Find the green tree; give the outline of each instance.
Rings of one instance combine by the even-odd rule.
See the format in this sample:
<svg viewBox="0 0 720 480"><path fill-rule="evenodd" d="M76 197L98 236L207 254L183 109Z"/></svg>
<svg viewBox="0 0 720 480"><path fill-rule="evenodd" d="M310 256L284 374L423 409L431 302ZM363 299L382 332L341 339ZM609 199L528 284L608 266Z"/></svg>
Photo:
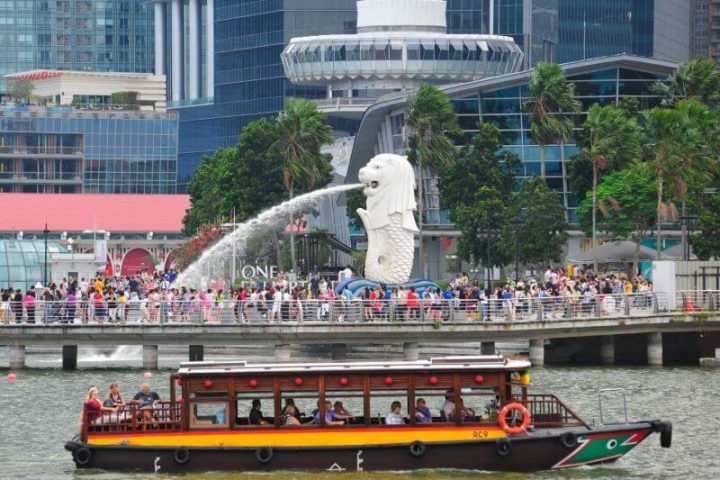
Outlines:
<svg viewBox="0 0 720 480"><path fill-rule="evenodd" d="M564 144L572 137L573 119L568 115L579 110L580 106L579 102L574 99L575 91L575 84L567 80L559 65L539 61L531 77L529 87L529 98L524 105L524 110L530 113L530 135L540 148L541 170L541 177L546 178L546 146L550 144Z"/></svg>
<svg viewBox="0 0 720 480"><path fill-rule="evenodd" d="M694 100L681 100L675 109L655 108L645 113L647 144L650 156L649 162L645 164L645 168L649 168L655 171L655 177L657 201L657 215L656 246L658 260L662 255L662 222L666 221L677 217L677 210L672 193L682 197L687 190L687 180L694 174L692 165L688 166L687 161L698 148L704 140L701 130L692 120L693 111L699 104ZM666 192L666 184L673 184L671 191Z"/></svg>
<svg viewBox="0 0 720 480"><path fill-rule="evenodd" d="M565 209L559 201L558 194L549 188L545 179L535 176L524 181L520 190L515 196L514 212L510 218L520 218L524 221L517 227L513 227L511 222L507 227L509 231L503 236L506 249L511 252L517 235L520 258L527 264L535 264L540 266L552 262L560 262L564 245L568 237L567 232L567 223L565 219Z"/></svg>
<svg viewBox="0 0 720 480"><path fill-rule="evenodd" d="M34 86L32 82L23 79L8 81L8 96L13 100L20 103L29 103L34 91Z"/></svg>
<svg viewBox="0 0 720 480"><path fill-rule="evenodd" d="M580 227L589 235L592 231L594 222L593 213L595 202L598 201L602 217L596 227L611 240L629 240L635 242L636 246L634 258L635 272L638 264L640 246L643 239L649 235L657 221L655 177L654 172L640 164L625 169L611 172L604 176L596 191L596 196L589 192L577 208L578 219Z"/></svg>
<svg viewBox="0 0 720 480"><path fill-rule="evenodd" d="M238 146L218 150L213 156L204 156L187 188L192 204L183 221L185 234L192 235L203 225L230 220L235 216L236 221L244 221L254 216L264 209L285 199L287 194L284 188L282 166L268 152L278 137L276 121L272 119L261 119L247 124L240 135Z"/></svg>
<svg viewBox="0 0 720 480"><path fill-rule="evenodd" d="M641 137L636 120L627 116L627 112L614 106L602 106L595 104L590 109L583 126L584 145L573 161L582 161L590 164L592 172L592 221L591 236L594 252L597 246L597 231L596 227L597 211L597 189L600 173L612 167L616 168L630 164L641 155ZM597 272L597 258L593 258L593 271Z"/></svg>
<svg viewBox="0 0 720 480"><path fill-rule="evenodd" d="M720 193L716 193L703 195L702 200L698 202L696 210L698 213L698 223L700 231L692 236L692 242L693 250L699 259L704 260L716 259L720 258L720 213Z"/></svg>
<svg viewBox="0 0 720 480"><path fill-rule="evenodd" d="M663 103L667 105L673 105L684 99L695 99L712 108L717 107L720 103L720 74L714 61L706 58L700 57L680 65L675 72L664 81L655 83L651 89L663 98Z"/></svg>
<svg viewBox="0 0 720 480"><path fill-rule="evenodd" d="M330 163L331 155L322 153L321 148L325 145L331 144L334 140L332 129L329 125L324 124L325 114L319 111L314 102L304 99L292 99L287 102L286 107L277 120L278 138L272 147L273 154L279 158L282 165L283 179L289 198L293 198L296 192L296 188L309 189L328 181L332 168ZM290 233L291 269L296 272L295 218Z"/></svg>
<svg viewBox="0 0 720 480"><path fill-rule="evenodd" d="M438 183L442 203L449 211L450 217L461 233L458 245L458 254L465 260L476 264L485 263L486 253L489 245L493 265L505 265L511 260L512 250L501 248L502 238L488 239L482 237L482 233L489 230L507 235L509 231L506 227L513 214L513 191L516 173L521 167L521 161L514 153L501 150L500 133L496 127L487 123L480 123L478 133L471 139L471 143L461 148L456 158L453 168L441 169L438 174Z"/></svg>
<svg viewBox="0 0 720 480"><path fill-rule="evenodd" d="M418 174L417 189L418 222L419 232L419 254L420 270L423 276L427 276L424 248L423 230L424 222L424 180L425 168L430 171L431 176L440 169L446 169L452 164L454 153L454 146L451 137L460 131L455 112L447 96L436 87L429 84L422 84L417 92L410 96L408 100L408 112L406 123L410 131L408 139L408 160L416 166Z"/></svg>

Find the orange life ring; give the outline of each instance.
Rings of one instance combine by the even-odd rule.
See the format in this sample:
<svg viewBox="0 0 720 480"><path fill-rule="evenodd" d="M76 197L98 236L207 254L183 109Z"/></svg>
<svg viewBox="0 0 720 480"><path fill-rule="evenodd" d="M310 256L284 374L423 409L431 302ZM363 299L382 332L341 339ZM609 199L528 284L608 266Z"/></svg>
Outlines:
<svg viewBox="0 0 720 480"><path fill-rule="evenodd" d="M517 402L506 404L500 411L498 417L500 427L507 433L511 435L516 435L525 432L530 424L531 418L531 414L525 406ZM508 425L506 416L513 410L516 410L520 412L522 416L522 423L518 426L512 427Z"/></svg>

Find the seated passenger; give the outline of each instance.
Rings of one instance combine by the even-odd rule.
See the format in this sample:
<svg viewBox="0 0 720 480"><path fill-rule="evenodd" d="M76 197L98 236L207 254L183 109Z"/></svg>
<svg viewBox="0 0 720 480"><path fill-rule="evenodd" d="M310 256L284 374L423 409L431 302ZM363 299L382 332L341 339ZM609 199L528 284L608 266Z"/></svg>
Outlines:
<svg viewBox="0 0 720 480"><path fill-rule="evenodd" d="M461 410L461 415L460 415L463 421L467 422L472 421L474 421L475 416L475 412L473 408L465 406L463 401L461 397L460 399L461 403L463 406Z"/></svg>
<svg viewBox="0 0 720 480"><path fill-rule="evenodd" d="M283 417L283 425L300 426L301 422L296 418L296 410L294 405L285 405L285 413Z"/></svg>
<svg viewBox="0 0 720 480"><path fill-rule="evenodd" d="M116 382L110 385L109 393L106 394L104 402L103 401L104 406L121 408L125 406L125 403L121 395L119 390L119 386Z"/></svg>
<svg viewBox="0 0 720 480"><path fill-rule="evenodd" d="M404 418L401 413L401 404L398 400L391 403L391 411L386 415L385 420L386 425L404 425Z"/></svg>
<svg viewBox="0 0 720 480"><path fill-rule="evenodd" d="M110 423L112 419L110 414L117 412L117 408L103 406L99 400L97 387L92 386L89 390L85 402L88 411L88 415L87 417L90 424L94 424L96 425Z"/></svg>
<svg viewBox="0 0 720 480"><path fill-rule="evenodd" d="M252 408L249 415L249 425L268 425L268 423L265 419L261 411L261 403L259 399L254 399L252 402Z"/></svg>
<svg viewBox="0 0 720 480"><path fill-rule="evenodd" d="M339 419L335 419L337 418L333 410L332 402L326 400L325 405L325 425L343 425L345 420ZM320 408L314 413L313 420L309 423L313 424L320 425ZM318 401L318 407L320 407L320 401Z"/></svg>
<svg viewBox="0 0 720 480"><path fill-rule="evenodd" d="M445 397L445 401L441 409L441 417L443 421L450 421L454 418L455 412L454 394L452 390L447 390Z"/></svg>
<svg viewBox="0 0 720 480"><path fill-rule="evenodd" d="M419 398L416 403L415 414L417 423L432 423L432 415L429 409L426 404L426 402L423 398Z"/></svg>
<svg viewBox="0 0 720 480"><path fill-rule="evenodd" d="M152 391L151 387L149 383L143 383L141 387L141 391L134 395L132 403L138 406L138 407L142 412L142 421L144 425L144 428L148 428L153 419L153 411L160 400L160 396L156 392Z"/></svg>
<svg viewBox="0 0 720 480"><path fill-rule="evenodd" d="M333 411L335 419L346 420L354 419L356 417L345 409L341 401L336 401L333 407Z"/></svg>
<svg viewBox="0 0 720 480"><path fill-rule="evenodd" d="M294 409L294 417L297 418L302 416L298 408L294 402L294 400L290 398L289 398L285 400L285 405L283 408L282 414L283 416L287 414L287 410L291 405Z"/></svg>

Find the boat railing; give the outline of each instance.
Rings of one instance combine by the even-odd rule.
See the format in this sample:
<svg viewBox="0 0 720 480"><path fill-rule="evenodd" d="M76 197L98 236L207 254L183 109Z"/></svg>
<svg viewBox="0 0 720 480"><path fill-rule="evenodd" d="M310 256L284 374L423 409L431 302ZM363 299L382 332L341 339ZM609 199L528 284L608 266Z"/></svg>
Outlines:
<svg viewBox="0 0 720 480"><path fill-rule="evenodd" d="M531 414L533 424L538 427L583 426L589 428L588 424L574 411L557 397L551 394L529 394L526 401L524 402Z"/></svg>
<svg viewBox="0 0 720 480"><path fill-rule="evenodd" d="M176 402L157 402L152 408L149 415L145 414L145 410L137 405L127 405L114 412L104 412L92 421L89 421L89 411L86 405L83 410L82 433L83 441L87 441L88 434L109 433L119 433L143 431L174 431L181 430L182 424L181 419L182 413L181 404Z"/></svg>

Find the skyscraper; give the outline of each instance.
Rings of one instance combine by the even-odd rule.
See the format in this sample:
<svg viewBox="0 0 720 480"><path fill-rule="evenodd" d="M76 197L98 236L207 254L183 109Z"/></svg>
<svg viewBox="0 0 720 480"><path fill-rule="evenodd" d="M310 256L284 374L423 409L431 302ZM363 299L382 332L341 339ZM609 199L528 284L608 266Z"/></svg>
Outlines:
<svg viewBox="0 0 720 480"><path fill-rule="evenodd" d="M709 55L710 18L710 0L691 0L690 45L690 56L693 58Z"/></svg>
<svg viewBox="0 0 720 480"><path fill-rule="evenodd" d="M91 0L25 0L21 1L0 1L0 93L6 90L5 74L38 69L76 70L151 73L154 67L153 46L154 39L152 5L144 0L97 1Z"/></svg>
<svg viewBox="0 0 720 480"><path fill-rule="evenodd" d="M559 38L557 61L561 63L596 57L626 53L674 61L686 61L690 56L690 1L683 0L559 0Z"/></svg>

